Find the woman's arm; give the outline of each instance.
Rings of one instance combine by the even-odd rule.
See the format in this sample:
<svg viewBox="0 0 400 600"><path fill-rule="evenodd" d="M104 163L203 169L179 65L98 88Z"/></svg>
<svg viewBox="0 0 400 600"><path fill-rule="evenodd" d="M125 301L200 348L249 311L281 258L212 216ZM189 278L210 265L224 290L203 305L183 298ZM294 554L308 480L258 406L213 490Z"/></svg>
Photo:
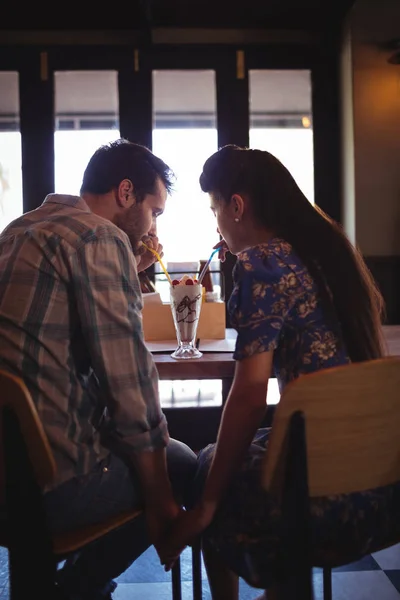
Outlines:
<svg viewBox="0 0 400 600"><path fill-rule="evenodd" d="M191 543L211 522L220 501L226 491L232 477L239 468L265 413L268 382L272 369L273 350L257 354L237 362L233 384L224 409L219 429L214 457L207 478L201 499L194 508L181 514L174 524L160 551L161 562L165 565L165 569L169 570L186 545Z"/></svg>
<svg viewBox="0 0 400 600"><path fill-rule="evenodd" d="M238 469L257 430L260 426L266 410L266 398L268 383L272 370L273 351L256 354L237 362L233 384L224 408L218 434L214 458L208 474L200 505L210 521L234 473Z"/></svg>

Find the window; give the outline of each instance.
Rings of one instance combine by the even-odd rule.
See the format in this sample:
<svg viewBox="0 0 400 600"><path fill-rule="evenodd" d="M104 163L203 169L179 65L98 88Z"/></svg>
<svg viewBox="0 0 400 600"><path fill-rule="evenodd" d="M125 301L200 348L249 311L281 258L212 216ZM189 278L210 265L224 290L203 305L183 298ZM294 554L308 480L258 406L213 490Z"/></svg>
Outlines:
<svg viewBox="0 0 400 600"><path fill-rule="evenodd" d="M0 87L1 91L0 100L0 231L4 229L10 222L22 214L23 208L21 157L21 137L19 127L19 111L18 72L0 72Z"/></svg>
<svg viewBox="0 0 400 600"><path fill-rule="evenodd" d="M299 186L310 202L314 203L313 133L312 124L311 93L311 79L310 72L306 70L250 70L249 75L250 101L250 147L269 151L279 159L289 170Z"/></svg>
<svg viewBox="0 0 400 600"><path fill-rule="evenodd" d="M84 170L91 156L98 147L120 137L119 126L117 71L60 71L55 73L55 187L56 193L79 195Z"/></svg>
<svg viewBox="0 0 400 600"><path fill-rule="evenodd" d="M166 263L192 262L197 264L199 260L207 260L215 243L219 240L215 219L210 209L208 197L200 190L199 179L204 162L218 147L216 121L216 95L214 71L153 71L153 152L168 163L176 175L175 189L168 202L166 210L158 222L158 232L164 247Z"/></svg>

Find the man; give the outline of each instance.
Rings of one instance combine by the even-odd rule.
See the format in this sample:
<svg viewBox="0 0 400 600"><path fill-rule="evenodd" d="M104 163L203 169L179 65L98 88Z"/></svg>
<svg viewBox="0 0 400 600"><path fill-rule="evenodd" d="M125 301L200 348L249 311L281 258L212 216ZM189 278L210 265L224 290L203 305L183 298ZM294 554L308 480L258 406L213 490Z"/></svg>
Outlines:
<svg viewBox="0 0 400 600"><path fill-rule="evenodd" d="M22 377L31 393L50 442L57 465L57 477L54 486L44 493L50 531L59 532L101 521L126 509L144 505L145 517L123 527L82 551L61 570L58 583L66 598L85 599L109 598L116 584L111 580L122 572L152 543L158 548L159 541L177 515L196 468L196 456L186 445L169 439L166 421L159 404L157 371L151 356L144 345L141 318L142 301L137 269L147 268L154 260L153 254L143 251L143 238L161 253L162 249L155 234L155 219L163 213L172 184L170 168L146 148L121 139L97 149L85 169L79 197L49 194L39 208L23 215L8 226L0 236L0 366Z"/></svg>

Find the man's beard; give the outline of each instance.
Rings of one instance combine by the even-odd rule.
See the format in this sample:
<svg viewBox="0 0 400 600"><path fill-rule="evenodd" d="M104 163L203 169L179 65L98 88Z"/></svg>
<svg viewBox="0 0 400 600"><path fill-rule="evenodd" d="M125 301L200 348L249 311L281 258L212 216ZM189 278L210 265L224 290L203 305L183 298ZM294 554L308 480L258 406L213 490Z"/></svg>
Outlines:
<svg viewBox="0 0 400 600"><path fill-rule="evenodd" d="M140 214L136 207L131 207L125 217L121 217L117 225L120 229L126 233L128 237L135 255L140 255L146 250L141 242L141 238L144 237L142 232L137 225L140 223Z"/></svg>

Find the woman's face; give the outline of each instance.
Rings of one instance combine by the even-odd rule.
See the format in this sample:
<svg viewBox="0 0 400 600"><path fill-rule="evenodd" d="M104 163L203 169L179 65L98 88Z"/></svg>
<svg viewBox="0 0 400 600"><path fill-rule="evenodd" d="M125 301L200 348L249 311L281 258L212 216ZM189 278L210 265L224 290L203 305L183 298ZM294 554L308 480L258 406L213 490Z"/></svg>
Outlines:
<svg viewBox="0 0 400 600"><path fill-rule="evenodd" d="M210 207L216 218L217 224L217 230L225 241L231 253L236 254L243 250L240 238L240 229L237 222L235 220L234 212L230 203L225 202L223 199L217 199L213 193L209 193L210 201Z"/></svg>

